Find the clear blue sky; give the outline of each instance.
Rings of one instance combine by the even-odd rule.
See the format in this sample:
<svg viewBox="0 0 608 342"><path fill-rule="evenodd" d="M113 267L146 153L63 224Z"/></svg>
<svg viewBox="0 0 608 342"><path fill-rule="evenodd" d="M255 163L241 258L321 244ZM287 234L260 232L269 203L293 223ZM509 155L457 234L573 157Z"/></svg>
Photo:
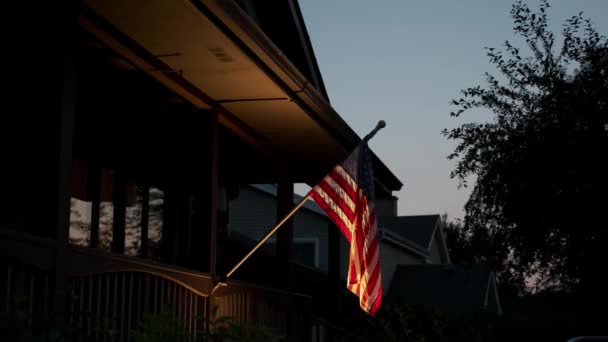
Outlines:
<svg viewBox="0 0 608 342"><path fill-rule="evenodd" d="M460 88L482 84L484 71L494 72L482 47L500 47L503 42L513 38L512 23L509 13L512 1L470 0L463 1L443 0L406 1L402 0L300 0L300 5L332 105L361 137L371 130L379 119L387 120L387 127L371 141L370 146L389 167L405 184L403 190L396 194L399 198L399 215L412 215L447 212L450 217L462 217L464 204L468 196L468 189L457 189L458 182L449 178L454 163L445 159L455 146L455 142L448 142L439 132L444 128L451 128L464 121L477 121L489 117L487 113L472 114L459 121L449 117L450 107L447 102L459 95ZM549 18L556 34L566 18L581 11L593 20L596 28L604 35L608 35L608 0L552 0ZM527 1L533 7L537 7L538 1Z"/></svg>

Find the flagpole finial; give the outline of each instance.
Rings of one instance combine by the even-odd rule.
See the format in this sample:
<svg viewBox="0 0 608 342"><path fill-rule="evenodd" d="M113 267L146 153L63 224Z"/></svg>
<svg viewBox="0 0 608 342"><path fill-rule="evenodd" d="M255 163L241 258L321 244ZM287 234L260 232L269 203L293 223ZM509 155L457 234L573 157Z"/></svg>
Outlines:
<svg viewBox="0 0 608 342"><path fill-rule="evenodd" d="M363 142L367 143L378 131L386 126L386 122L384 120L380 120L375 128L369 133L364 137Z"/></svg>

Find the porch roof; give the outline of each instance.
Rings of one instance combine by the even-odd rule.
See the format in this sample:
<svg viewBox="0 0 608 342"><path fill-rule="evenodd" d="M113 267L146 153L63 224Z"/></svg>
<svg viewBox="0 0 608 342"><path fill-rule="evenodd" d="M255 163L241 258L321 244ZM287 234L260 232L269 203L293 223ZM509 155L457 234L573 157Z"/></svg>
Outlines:
<svg viewBox="0 0 608 342"><path fill-rule="evenodd" d="M199 108L218 110L220 114L220 122L272 157L286 162L294 181L311 183L319 180L329 168L342 159L361 140L358 136L329 104L320 91L315 88L234 1L206 0L84 0L85 14L80 18L82 26L135 65ZM380 159L374 157L377 179L389 190L399 190L402 184ZM370 122L371 129L375 122Z"/></svg>

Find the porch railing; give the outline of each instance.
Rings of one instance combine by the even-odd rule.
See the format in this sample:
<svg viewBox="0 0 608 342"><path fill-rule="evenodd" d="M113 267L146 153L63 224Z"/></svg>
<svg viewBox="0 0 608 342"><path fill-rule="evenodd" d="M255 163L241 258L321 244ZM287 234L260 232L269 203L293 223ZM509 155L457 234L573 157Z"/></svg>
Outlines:
<svg viewBox="0 0 608 342"><path fill-rule="evenodd" d="M232 317L235 324L243 326L250 326L265 327L276 336L286 337L290 341L311 341L312 307L312 297L290 292L266 288L242 282L230 281L227 288L219 290L212 298L212 302L217 308L217 317Z"/></svg>
<svg viewBox="0 0 608 342"><path fill-rule="evenodd" d="M0 230L0 314L6 319L15 315L20 315L26 318L28 326L32 327L37 322L47 317L50 311L51 294L50 273L52 268L54 241L52 240L15 232Z"/></svg>
<svg viewBox="0 0 608 342"><path fill-rule="evenodd" d="M69 322L81 338L106 341L128 341L141 327L145 313L159 314L166 308L170 317L177 322L184 333L184 340L195 340L204 329L204 321L228 316L235 325L262 327L276 335L286 337L295 341L302 340L311 341L311 297L235 281L229 282L229 286L221 289L209 299L211 281L207 274L134 257L112 254L99 250L69 245L66 269L69 289ZM35 320L39 312L48 312L52 292L49 280L51 279L54 241L12 232L1 231L0 236L0 270L4 273L0 278L0 288L3 300L0 312L12 313L21 298L30 320ZM207 313L213 313L213 317L206 317ZM10 248L16 244L21 244L16 248Z"/></svg>
<svg viewBox="0 0 608 342"><path fill-rule="evenodd" d="M69 323L82 339L106 341L130 341L135 332L140 331L145 313L158 314L163 312L176 322L186 341L196 340L204 330L204 322L222 317L230 317L232 323L241 326L263 327L270 332L289 341L327 341L328 336L342 336L341 340L359 340L357 336L314 315L311 297L237 281L229 281L229 286L221 288L209 298L211 281L207 274L134 257L117 255L94 249L69 246L66 268L69 290ZM53 310L49 307L53 294L52 283L54 241L0 230L0 312L9 315L19 309L27 313L29 326L36 326L36 320L46 317Z"/></svg>
<svg viewBox="0 0 608 342"><path fill-rule="evenodd" d="M109 272L76 277L70 281L72 297L70 308L70 320L84 338L97 340L124 341L130 340L136 331L141 331L145 313L156 315L168 314L169 318L180 323L176 328L187 341L194 340L203 329L202 321L208 301L206 297L202 296L175 282L158 275L140 272Z"/></svg>

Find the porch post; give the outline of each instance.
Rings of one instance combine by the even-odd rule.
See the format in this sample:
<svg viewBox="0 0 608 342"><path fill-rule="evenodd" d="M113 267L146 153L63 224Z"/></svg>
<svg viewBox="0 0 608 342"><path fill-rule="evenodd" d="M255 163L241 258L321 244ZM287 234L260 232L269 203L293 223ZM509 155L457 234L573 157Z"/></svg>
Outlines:
<svg viewBox="0 0 608 342"><path fill-rule="evenodd" d="M278 258L278 264L279 268L276 273L279 288L288 290L292 285L293 270L292 266L294 226L292 217L284 223L280 230L278 230L277 235L276 253ZM283 164L279 166L279 174L277 188L277 223L281 221L290 211L294 206L294 187L293 183L290 179L288 169L286 165ZM287 323L286 328L287 339L290 340L296 337L296 325L294 321L295 317L294 312L298 309L289 307L286 319Z"/></svg>
<svg viewBox="0 0 608 342"><path fill-rule="evenodd" d="M209 166L209 176L207 185L209 190L209 202L208 232L208 267L211 280L211 289L216 284L216 268L217 264L216 260L217 252L217 221L219 177L218 173L219 163L219 134L218 113L214 111L210 113L204 113L210 116L209 123L209 155L210 159ZM213 297L210 293L205 310L205 332L210 333L210 324L211 314L214 304Z"/></svg>
<svg viewBox="0 0 608 342"><path fill-rule="evenodd" d="M218 112L211 112L210 125L210 167L209 188L210 202L209 231L209 273L214 280L216 275L217 237L217 220L219 177L218 178L219 158L219 135Z"/></svg>
<svg viewBox="0 0 608 342"><path fill-rule="evenodd" d="M113 192L112 196L113 202L113 234L111 246L112 252L120 254L124 254L125 249L126 207L127 198L126 187L126 181L124 171L121 164L114 170L113 185Z"/></svg>
<svg viewBox="0 0 608 342"><path fill-rule="evenodd" d="M65 37L62 46L64 55L62 61L63 77L59 118L60 123L59 127L58 152L56 219L55 235L56 243L54 266L52 277L52 286L54 290L54 296L52 300L52 307L59 317L68 317L61 315L67 312L67 281L65 265L66 265L67 246L69 238L70 211L71 201L71 182L72 150L75 105L76 101L77 79L77 7L75 2L69 2L69 9L61 19L62 31Z"/></svg>
<svg viewBox="0 0 608 342"><path fill-rule="evenodd" d="M332 290L332 294L336 291L339 285L340 279L340 233L339 229L332 221L328 219L328 274Z"/></svg>
<svg viewBox="0 0 608 342"><path fill-rule="evenodd" d="M148 185L143 186L142 201L141 228L140 245L141 246L140 255L141 257L146 258L149 256L148 249L149 251L148 244L149 216L150 204L149 206L150 198L150 186Z"/></svg>
<svg viewBox="0 0 608 342"><path fill-rule="evenodd" d="M293 239L294 231L293 218L290 218L277 233L276 253L280 264L280 269L277 273L278 281L278 285L288 289L290 285L289 279L291 275L291 263L293 256ZM279 179L277 189L277 223L294 207L294 186L290 179L286 165L280 165L279 174Z"/></svg>
<svg viewBox="0 0 608 342"><path fill-rule="evenodd" d="M326 295L327 293L328 313L331 320L332 321L339 316L341 310L340 297L340 232L338 227L329 219L327 219L328 225L328 281ZM338 339L333 333L332 329L328 329L328 341L334 341Z"/></svg>
<svg viewBox="0 0 608 342"><path fill-rule="evenodd" d="M101 177L101 168L100 164L97 160L93 160L89 163L88 184L89 196L92 204L91 211L90 238L90 242L89 246L92 248L99 248L99 227L100 219L101 191L100 187Z"/></svg>

